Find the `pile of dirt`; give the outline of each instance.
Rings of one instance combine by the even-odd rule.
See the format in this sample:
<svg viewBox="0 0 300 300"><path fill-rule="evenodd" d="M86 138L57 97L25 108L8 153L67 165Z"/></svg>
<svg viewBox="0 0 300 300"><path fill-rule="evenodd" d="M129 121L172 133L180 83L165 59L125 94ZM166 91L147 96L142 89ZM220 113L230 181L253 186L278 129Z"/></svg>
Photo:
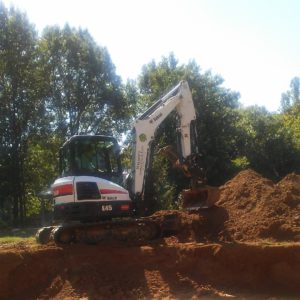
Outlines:
<svg viewBox="0 0 300 300"><path fill-rule="evenodd" d="M198 213L190 213L182 211L160 211L155 213L154 216L160 222L164 222L166 218L178 218L178 231L175 237L181 242L188 242L195 241L200 242L223 241L235 241L254 242L264 240L276 242L285 241L300 241L300 175L292 174L288 175L276 184L252 170L245 170L236 175L235 177L220 187L220 199L213 208L207 210L203 210Z"/></svg>
<svg viewBox="0 0 300 300"><path fill-rule="evenodd" d="M158 211L153 216L159 224L177 221L177 229L173 232L179 242L204 242L235 241L254 242L263 240L272 242L289 241L300 241L300 175L292 174L288 175L276 184L252 170L245 170L236 175L235 177L220 187L220 198L216 205L210 209L206 210L201 210L197 213L192 213L181 211Z"/></svg>
<svg viewBox="0 0 300 300"><path fill-rule="evenodd" d="M221 197L217 204L218 208L223 208L228 216L223 225L223 231L218 233L223 237L239 241L256 241L262 239L266 239L276 241L300 241L300 176L295 174L289 174L278 183L276 184L260 175L252 170L247 170L241 172L231 180L221 187Z"/></svg>

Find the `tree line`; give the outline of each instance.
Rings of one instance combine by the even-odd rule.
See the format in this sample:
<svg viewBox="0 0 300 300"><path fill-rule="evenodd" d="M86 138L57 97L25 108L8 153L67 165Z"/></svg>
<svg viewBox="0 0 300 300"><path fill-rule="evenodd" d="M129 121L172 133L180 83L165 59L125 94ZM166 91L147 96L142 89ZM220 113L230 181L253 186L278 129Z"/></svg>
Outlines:
<svg viewBox="0 0 300 300"><path fill-rule="evenodd" d="M251 168L273 180L278 180L290 172L298 172L300 158L299 77L292 78L290 89L282 94L281 112L271 114L263 107L258 106L243 108L239 101L240 94L224 87L222 78L207 71L203 71L195 61L180 65L173 53L157 62L153 60L145 65L137 79L123 83L116 71L107 49L97 44L87 30L73 28L66 24L63 28L56 26L46 27L40 37L25 14L14 8L7 9L0 1L0 196L0 224L20 224L39 213L40 205L37 193L51 184L57 175L57 155L60 145L70 136L76 134L97 134L112 135L119 138L131 128L131 123L136 117L173 86L183 79L188 81L192 92L196 110L197 149L202 155L208 183L214 185L220 185L242 169ZM157 154L157 149L168 144L173 144L176 139L176 115L171 114L158 131L156 135L150 185L153 199L153 209L168 208L174 207L178 192L187 184L182 175L171 170L169 162ZM130 165L131 135L127 134L123 160L125 165Z"/></svg>

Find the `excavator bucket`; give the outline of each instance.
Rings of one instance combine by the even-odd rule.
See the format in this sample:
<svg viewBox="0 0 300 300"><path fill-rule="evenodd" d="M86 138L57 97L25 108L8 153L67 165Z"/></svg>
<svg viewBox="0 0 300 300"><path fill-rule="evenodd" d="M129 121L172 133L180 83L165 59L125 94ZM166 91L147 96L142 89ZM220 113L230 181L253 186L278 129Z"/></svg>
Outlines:
<svg viewBox="0 0 300 300"><path fill-rule="evenodd" d="M196 211L202 209L206 209L211 207L219 200L220 194L219 189L216 187L209 186L205 184L206 180L205 172L205 168L203 168L202 156L199 154L193 154L188 156L183 163L180 161L178 153L174 150L172 146L169 145L165 147L160 149L159 153L166 157L172 164L174 168L181 170L186 177L190 178L192 188L181 191L182 204L182 208L189 211Z"/></svg>
<svg viewBox="0 0 300 300"><path fill-rule="evenodd" d="M220 196L220 192L218 188L210 186L206 186L204 187L192 189L187 189L182 191L182 208L189 211L197 211L201 209L206 209L211 207L218 201Z"/></svg>

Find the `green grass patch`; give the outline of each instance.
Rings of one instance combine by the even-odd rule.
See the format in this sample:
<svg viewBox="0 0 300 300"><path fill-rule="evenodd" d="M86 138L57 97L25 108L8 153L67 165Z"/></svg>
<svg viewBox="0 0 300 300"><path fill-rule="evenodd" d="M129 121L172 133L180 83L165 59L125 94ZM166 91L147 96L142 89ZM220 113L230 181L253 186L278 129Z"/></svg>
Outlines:
<svg viewBox="0 0 300 300"><path fill-rule="evenodd" d="M15 236L3 236L1 237L0 238L0 244L3 243L1 244L6 243L4 244L9 243L26 242L31 242L35 241L35 237L34 236L30 237L25 237L27 238Z"/></svg>
<svg viewBox="0 0 300 300"><path fill-rule="evenodd" d="M24 241L34 241L35 239L35 235L37 231L37 229L35 228L18 228L14 229L10 229L0 230L0 243L12 243Z"/></svg>

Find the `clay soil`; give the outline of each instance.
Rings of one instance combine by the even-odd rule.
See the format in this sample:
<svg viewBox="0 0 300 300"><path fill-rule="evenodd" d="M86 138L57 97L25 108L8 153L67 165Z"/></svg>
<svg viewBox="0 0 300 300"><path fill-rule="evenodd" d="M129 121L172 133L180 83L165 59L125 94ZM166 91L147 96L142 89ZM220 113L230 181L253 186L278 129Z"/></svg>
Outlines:
<svg viewBox="0 0 300 300"><path fill-rule="evenodd" d="M246 299L300 299L300 176L292 173L276 184L249 170L240 173L221 187L221 197L214 208L195 214L190 214L178 211L162 211L155 214L157 220L163 219L166 214L176 215L180 224L180 230L174 235L145 243L104 243L96 245L76 245L61 246L51 245L43 246L28 242L0 245L0 299L221 299L225 298Z"/></svg>

